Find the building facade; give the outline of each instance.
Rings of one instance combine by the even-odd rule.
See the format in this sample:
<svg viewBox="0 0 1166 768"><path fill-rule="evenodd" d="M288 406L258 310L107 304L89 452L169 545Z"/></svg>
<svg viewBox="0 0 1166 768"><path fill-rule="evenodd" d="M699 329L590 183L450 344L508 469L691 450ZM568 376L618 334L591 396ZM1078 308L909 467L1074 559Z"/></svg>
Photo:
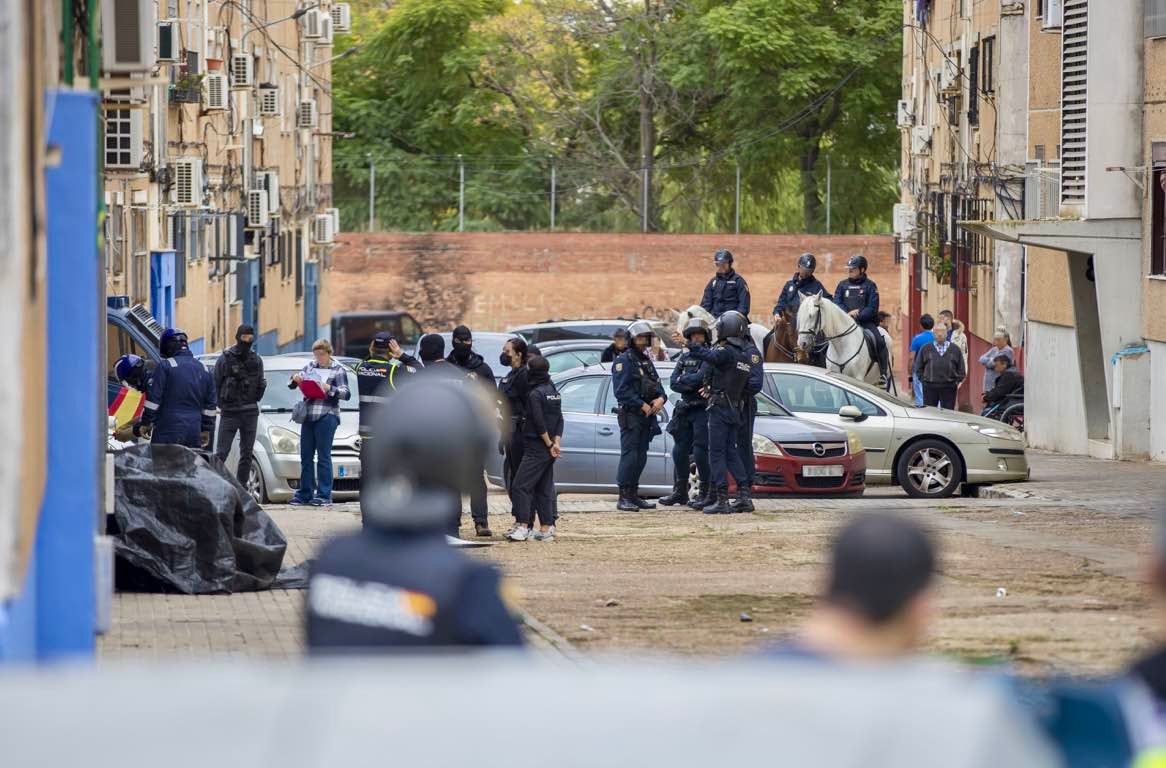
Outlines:
<svg viewBox="0 0 1166 768"><path fill-rule="evenodd" d="M1098 0L1031 0L997 3L950 0L905 2L904 100L910 103L915 124L904 126L903 194L897 230L903 252L902 274L909 325L939 302L967 308L974 356L987 345L994 325L1004 325L1023 346L1028 440L1031 446L1102 457L1166 459L1166 322L1162 174L1155 164L1166 166L1166 116L1158 76L1166 61L1166 4L1153 0L1104 4ZM943 163L954 163L954 177L983 198L981 207L950 212ZM983 264L964 247L968 239L989 244ZM936 201L948 203L946 226L936 223ZM951 52L978 48L980 55L960 58ZM960 177L960 157L977 171ZM975 383L970 381L971 405L979 406ZM942 104L959 100L959 114ZM991 126L982 119L986 110L996 118ZM910 84L937 82L935 90Z"/></svg>
<svg viewBox="0 0 1166 768"><path fill-rule="evenodd" d="M144 0L103 4L103 67L109 87L103 91L104 131L105 260L109 295L126 295L148 307L162 325L185 329L196 353L216 351L232 343L235 329L241 322L256 326L259 351L266 354L307 348L329 322L331 242L340 218L332 205L331 61L335 36L348 30L349 7L341 2L298 3L294 0ZM110 361L129 350L109 344Z"/></svg>

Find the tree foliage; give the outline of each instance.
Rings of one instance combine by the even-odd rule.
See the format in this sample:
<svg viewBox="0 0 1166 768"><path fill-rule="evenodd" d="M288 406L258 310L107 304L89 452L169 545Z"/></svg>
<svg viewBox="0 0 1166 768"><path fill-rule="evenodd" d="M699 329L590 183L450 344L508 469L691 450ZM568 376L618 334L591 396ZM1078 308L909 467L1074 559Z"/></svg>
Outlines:
<svg viewBox="0 0 1166 768"><path fill-rule="evenodd" d="M476 229L527 229L549 227L551 172L554 168L557 228L591 230L637 230L645 220L650 229L666 231L732 231L736 209L736 175L740 176L742 231L824 231L826 155L831 158L832 231L855 232L888 229L891 204L897 199L898 132L892 116L899 91L901 0L399 0L354 2L354 32L338 41L336 54L355 44L359 50L334 64L334 127L355 137L335 142L335 196L351 228L366 221L370 167L376 166L376 218L382 228L420 230L457 228L459 172L465 170L465 227Z"/></svg>

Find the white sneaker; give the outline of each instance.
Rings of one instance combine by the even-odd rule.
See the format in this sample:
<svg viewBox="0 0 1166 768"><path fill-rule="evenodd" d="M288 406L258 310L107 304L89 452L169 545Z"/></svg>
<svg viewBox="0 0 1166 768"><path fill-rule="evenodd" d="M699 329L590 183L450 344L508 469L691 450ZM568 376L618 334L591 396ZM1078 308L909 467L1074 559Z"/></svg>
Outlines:
<svg viewBox="0 0 1166 768"><path fill-rule="evenodd" d="M536 541L552 541L555 537L555 531L554 526L551 526L545 533L540 530L531 531L530 538Z"/></svg>
<svg viewBox="0 0 1166 768"><path fill-rule="evenodd" d="M512 541L519 542L528 540L530 534L530 530L526 526L516 525L513 529L506 534L506 538Z"/></svg>

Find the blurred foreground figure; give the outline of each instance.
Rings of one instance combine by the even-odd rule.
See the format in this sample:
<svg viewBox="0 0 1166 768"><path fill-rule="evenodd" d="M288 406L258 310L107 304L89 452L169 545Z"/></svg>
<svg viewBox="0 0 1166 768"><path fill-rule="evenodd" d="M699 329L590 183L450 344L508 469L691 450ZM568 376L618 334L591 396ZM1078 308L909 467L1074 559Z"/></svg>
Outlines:
<svg viewBox="0 0 1166 768"><path fill-rule="evenodd" d="M775 650L777 654L841 660L875 660L914 653L922 641L933 616L932 583L936 565L935 550L927 534L915 523L906 518L890 514L864 513L842 528L833 543L825 593L799 635L789 644Z"/></svg>
<svg viewBox="0 0 1166 768"><path fill-rule="evenodd" d="M377 410L362 491L363 531L333 539L323 547L311 573L307 602L307 641L311 653L398 648L470 646L521 646L520 630L502 602L499 574L493 567L465 556L447 545L444 532L449 520L459 512L462 498L479 480L485 452L498 444L494 407L481 387L466 387L429 377L422 383L410 380Z"/></svg>

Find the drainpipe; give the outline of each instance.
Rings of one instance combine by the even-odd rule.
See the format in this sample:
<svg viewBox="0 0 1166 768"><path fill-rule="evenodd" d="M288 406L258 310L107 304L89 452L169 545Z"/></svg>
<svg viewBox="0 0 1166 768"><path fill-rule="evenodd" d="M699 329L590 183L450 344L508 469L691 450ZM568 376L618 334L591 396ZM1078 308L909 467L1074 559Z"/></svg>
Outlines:
<svg viewBox="0 0 1166 768"><path fill-rule="evenodd" d="M75 35L73 21L73 0L62 0L62 24L63 72L63 81L65 86L72 87L74 80L74 39Z"/></svg>

